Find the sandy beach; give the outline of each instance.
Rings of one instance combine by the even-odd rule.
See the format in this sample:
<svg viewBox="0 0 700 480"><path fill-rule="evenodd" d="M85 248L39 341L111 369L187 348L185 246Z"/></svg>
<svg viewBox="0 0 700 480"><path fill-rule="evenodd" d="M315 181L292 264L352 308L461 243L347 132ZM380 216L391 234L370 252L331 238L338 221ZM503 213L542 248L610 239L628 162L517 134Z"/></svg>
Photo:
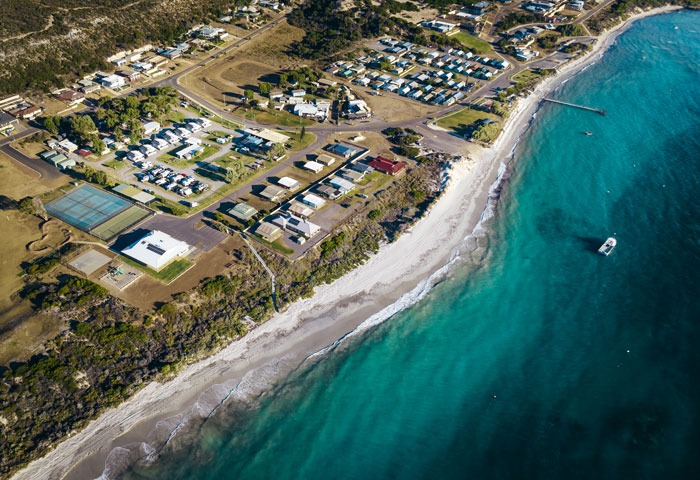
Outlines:
<svg viewBox="0 0 700 480"><path fill-rule="evenodd" d="M250 399L269 387L274 380L295 368L308 357L349 334L385 320L398 311L416 302L430 287L435 276L441 274L479 224L485 214L491 188L498 179L500 167L510 159L513 147L527 128L543 97L564 81L599 59L619 34L635 20L677 9L673 7L665 7L637 14L599 37L590 53L561 67L557 75L547 78L526 99L521 99L511 113L502 133L491 148L469 145L470 159L455 164L449 172L450 178L447 188L428 214L395 242L384 246L363 265L331 284L317 287L312 298L298 301L251 332L214 355L190 365L168 383L151 383L119 407L107 411L81 431L59 444L54 450L16 474L14 479L62 479L112 478L119 466L165 444L175 431L191 418L206 418L224 399Z"/></svg>

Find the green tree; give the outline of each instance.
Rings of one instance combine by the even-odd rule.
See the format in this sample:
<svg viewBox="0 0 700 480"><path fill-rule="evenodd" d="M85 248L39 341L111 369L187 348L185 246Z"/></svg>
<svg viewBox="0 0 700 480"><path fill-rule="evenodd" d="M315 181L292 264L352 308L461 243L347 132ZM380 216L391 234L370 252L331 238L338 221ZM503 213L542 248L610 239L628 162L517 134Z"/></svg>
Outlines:
<svg viewBox="0 0 700 480"><path fill-rule="evenodd" d="M271 84L268 82L261 82L258 87L259 93L264 96L270 94L271 90Z"/></svg>
<svg viewBox="0 0 700 480"><path fill-rule="evenodd" d="M274 143L267 153L268 155L268 160L273 160L282 156L285 155L286 151L284 145L279 143Z"/></svg>
<svg viewBox="0 0 700 480"><path fill-rule="evenodd" d="M486 143L492 143L497 137L500 132L500 126L496 123L484 123L479 125L476 129L472 134L472 139Z"/></svg>
<svg viewBox="0 0 700 480"><path fill-rule="evenodd" d="M68 120L71 135L79 142L85 142L89 140L90 136L96 133L97 129L92 118L88 115L75 115Z"/></svg>
<svg viewBox="0 0 700 480"><path fill-rule="evenodd" d="M252 101L254 97L254 93L252 90L248 89L246 91L245 89L244 95L246 102L248 102Z"/></svg>
<svg viewBox="0 0 700 480"><path fill-rule="evenodd" d="M302 126L299 136L300 140L303 140L305 137L306 133L305 126Z"/></svg>
<svg viewBox="0 0 700 480"><path fill-rule="evenodd" d="M100 185L105 186L109 185L109 181L107 176L105 172L98 170L96 170L90 167L85 167L84 174L85 180L92 183L96 183Z"/></svg>
<svg viewBox="0 0 700 480"><path fill-rule="evenodd" d="M105 142L101 140L96 134L91 137L91 141L93 148L94 153L98 155L102 155L102 153L106 148Z"/></svg>
<svg viewBox="0 0 700 480"><path fill-rule="evenodd" d="M60 125L60 117L53 116L49 116L44 119L44 127L52 134L58 134Z"/></svg>
<svg viewBox="0 0 700 480"><path fill-rule="evenodd" d="M18 203L18 209L22 212L31 215L35 215L35 209L34 205L33 198L28 196L21 199Z"/></svg>
<svg viewBox="0 0 700 480"><path fill-rule="evenodd" d="M125 101L127 108L138 109L141 103L138 98L133 95L132 95L125 97Z"/></svg>

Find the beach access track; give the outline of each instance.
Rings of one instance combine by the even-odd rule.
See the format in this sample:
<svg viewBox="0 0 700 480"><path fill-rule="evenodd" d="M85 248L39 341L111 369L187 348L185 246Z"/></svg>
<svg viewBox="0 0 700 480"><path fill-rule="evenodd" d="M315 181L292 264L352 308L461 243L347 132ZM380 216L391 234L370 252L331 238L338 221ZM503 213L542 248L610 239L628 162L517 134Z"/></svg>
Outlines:
<svg viewBox="0 0 700 480"><path fill-rule="evenodd" d="M251 250L255 256L262 265L269 275L271 279L271 285L273 305L276 312L280 313L279 312L276 300L276 282L274 274L264 261L257 251L250 242L249 242L244 233L239 232L241 237Z"/></svg>

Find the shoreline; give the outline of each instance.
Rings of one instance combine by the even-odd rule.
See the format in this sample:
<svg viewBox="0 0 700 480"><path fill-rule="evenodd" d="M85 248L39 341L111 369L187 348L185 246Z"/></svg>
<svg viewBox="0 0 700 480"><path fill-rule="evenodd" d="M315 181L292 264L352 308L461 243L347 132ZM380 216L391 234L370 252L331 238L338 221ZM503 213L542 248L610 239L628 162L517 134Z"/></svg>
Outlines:
<svg viewBox="0 0 700 480"><path fill-rule="evenodd" d="M636 14L600 35L591 51L559 68L554 76L545 79L525 99L519 99L495 144L487 149L479 148L470 161L457 163L449 172L451 179L445 191L426 215L393 243L384 246L364 264L332 283L316 287L312 298L297 301L243 337L211 356L186 367L173 379L165 383L150 383L121 405L105 412L72 437L67 438L46 455L15 474L12 478L96 478L103 472L108 457L129 456L128 451L119 446L141 447L145 441L161 445L169 440L174 432L190 418L205 418L223 401L231 397L246 399L263 391L273 381L297 366L308 357L335 344L338 340L375 325L416 302L429 291L436 275L442 276L465 242L490 214L493 186L499 187L503 166L511 161L513 150L530 123L544 96L600 58L618 36L637 19L677 10L682 7L662 7ZM207 410L207 396L214 396ZM413 253L406 259L406 251Z"/></svg>

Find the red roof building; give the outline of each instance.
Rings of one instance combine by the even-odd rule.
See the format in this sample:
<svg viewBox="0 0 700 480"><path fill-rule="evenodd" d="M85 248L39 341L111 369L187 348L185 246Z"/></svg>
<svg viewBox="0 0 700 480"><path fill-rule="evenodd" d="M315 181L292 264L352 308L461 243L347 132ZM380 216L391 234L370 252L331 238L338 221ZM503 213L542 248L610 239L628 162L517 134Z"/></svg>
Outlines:
<svg viewBox="0 0 700 480"><path fill-rule="evenodd" d="M406 166L405 162L388 159L384 157L377 156L367 164L375 169L387 174L394 176L400 174L405 170Z"/></svg>
<svg viewBox="0 0 700 480"><path fill-rule="evenodd" d="M56 98L71 105L75 105L82 102L85 98L85 95L83 93L72 90L66 90L58 94Z"/></svg>
<svg viewBox="0 0 700 480"><path fill-rule="evenodd" d="M27 120L32 120L37 116L42 113L43 109L38 106L31 106L21 110L17 112L15 116L22 119Z"/></svg>

